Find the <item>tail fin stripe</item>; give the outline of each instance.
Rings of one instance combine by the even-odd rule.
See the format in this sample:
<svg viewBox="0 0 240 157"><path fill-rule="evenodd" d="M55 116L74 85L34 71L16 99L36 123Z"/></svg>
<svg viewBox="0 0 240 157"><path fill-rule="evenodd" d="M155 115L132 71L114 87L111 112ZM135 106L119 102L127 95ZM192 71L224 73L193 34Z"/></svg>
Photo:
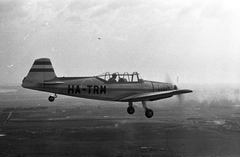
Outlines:
<svg viewBox="0 0 240 157"><path fill-rule="evenodd" d="M32 69L53 69L53 66L51 65L34 65L33 64Z"/></svg>
<svg viewBox="0 0 240 157"><path fill-rule="evenodd" d="M35 61L33 65L52 65L50 61Z"/></svg>
<svg viewBox="0 0 240 157"><path fill-rule="evenodd" d="M54 69L31 69L30 72L54 72Z"/></svg>

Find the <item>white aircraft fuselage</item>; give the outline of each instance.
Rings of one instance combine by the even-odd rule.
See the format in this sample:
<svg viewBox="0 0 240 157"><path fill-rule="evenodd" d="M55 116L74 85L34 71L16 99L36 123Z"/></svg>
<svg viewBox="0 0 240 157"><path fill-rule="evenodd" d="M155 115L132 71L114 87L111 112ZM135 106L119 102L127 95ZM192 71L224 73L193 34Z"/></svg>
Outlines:
<svg viewBox="0 0 240 157"><path fill-rule="evenodd" d="M191 90L185 89L177 89L177 86L171 83L167 83L152 81L142 80L137 72L130 74L126 73L126 72L122 74L116 73L111 74L107 72L103 75L94 76L90 77L57 77L52 66L50 59L44 58L40 58L35 61L27 76L23 80L22 87L30 89L48 92L55 93L55 95L50 96L48 100L52 102L57 97L56 94L68 95L69 96L85 98L99 100L114 101L125 102L129 102L128 113L133 115L134 109L132 103L134 102L141 101L145 110L145 115L150 119L153 115L153 111L147 108L146 101L153 101L171 97L174 95L178 95L192 92Z"/></svg>

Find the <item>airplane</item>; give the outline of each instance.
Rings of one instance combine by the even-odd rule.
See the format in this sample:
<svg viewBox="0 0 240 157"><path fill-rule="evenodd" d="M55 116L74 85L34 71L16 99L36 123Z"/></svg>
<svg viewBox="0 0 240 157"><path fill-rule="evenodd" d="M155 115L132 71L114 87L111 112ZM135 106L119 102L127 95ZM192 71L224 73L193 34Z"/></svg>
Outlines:
<svg viewBox="0 0 240 157"><path fill-rule="evenodd" d="M175 95L177 95L180 99L182 94L190 93L194 91L187 89L178 89L177 85L170 83L151 81L141 79L139 73L135 72L131 74L126 72L121 74L117 72L112 74L108 72L104 74L95 76L87 77L57 77L54 70L51 62L49 58L40 58L35 60L30 70L27 75L22 82L22 87L24 88L41 91L54 93L54 95L50 95L48 99L51 103L57 98L57 94L66 95L76 97L91 99L110 101L128 102L127 112L132 115L135 111L133 104L133 102L137 102L141 101L147 118L151 118L154 114L153 110L149 109L146 102L151 101L155 101L161 99L169 98Z"/></svg>

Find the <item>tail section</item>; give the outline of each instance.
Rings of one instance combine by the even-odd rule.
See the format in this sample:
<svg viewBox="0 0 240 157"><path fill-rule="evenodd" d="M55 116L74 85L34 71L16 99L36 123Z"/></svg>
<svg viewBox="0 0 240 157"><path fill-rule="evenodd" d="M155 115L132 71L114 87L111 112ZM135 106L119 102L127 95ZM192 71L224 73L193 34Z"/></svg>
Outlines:
<svg viewBox="0 0 240 157"><path fill-rule="evenodd" d="M35 60L35 61L32 66L29 72L25 78L24 78L22 82L22 86L25 88L29 88L36 89L43 88L43 84L44 82L55 78L56 76L51 62L50 59L46 58L42 58Z"/></svg>

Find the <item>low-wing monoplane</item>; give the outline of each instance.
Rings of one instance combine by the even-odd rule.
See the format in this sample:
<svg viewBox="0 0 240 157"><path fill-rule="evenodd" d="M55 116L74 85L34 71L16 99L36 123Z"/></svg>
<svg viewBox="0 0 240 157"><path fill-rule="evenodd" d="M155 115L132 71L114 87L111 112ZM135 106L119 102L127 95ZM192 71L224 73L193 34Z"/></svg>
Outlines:
<svg viewBox="0 0 240 157"><path fill-rule="evenodd" d="M192 90L186 89L178 89L178 87L172 83L166 83L153 81L149 81L141 79L139 73L135 72L131 74L126 72L121 74L119 73L115 73L111 74L107 71L105 74L96 76L88 77L58 77L56 76L50 59L46 58L42 58L35 60L29 72L22 82L22 87L30 89L54 93L55 94L48 97L49 101L52 102L57 98L57 94L59 94L71 96L91 99L113 101L124 102L128 102L127 112L132 115L135 111L133 106L133 102L137 102L141 101L147 118L151 118L153 115L153 111L147 107L146 101L153 101L157 100L171 97L175 95L181 96L181 94L190 93L192 92Z"/></svg>

